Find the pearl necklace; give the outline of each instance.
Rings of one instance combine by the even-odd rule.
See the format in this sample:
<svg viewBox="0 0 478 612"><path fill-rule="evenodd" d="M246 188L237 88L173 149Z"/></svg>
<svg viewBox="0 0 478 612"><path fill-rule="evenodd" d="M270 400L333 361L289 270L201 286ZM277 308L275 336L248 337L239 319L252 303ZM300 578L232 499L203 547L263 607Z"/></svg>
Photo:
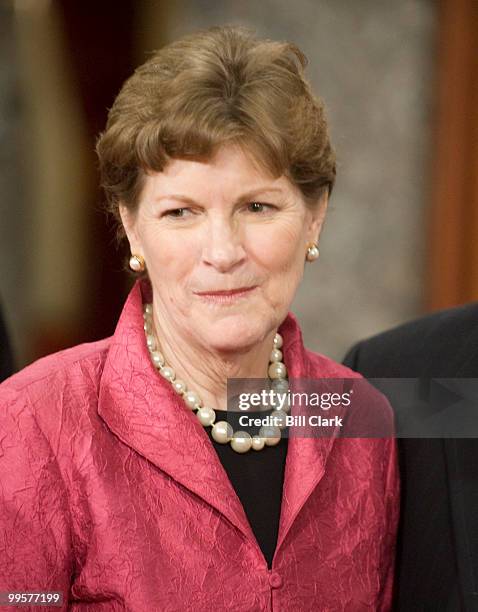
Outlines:
<svg viewBox="0 0 478 612"><path fill-rule="evenodd" d="M261 426L258 435L251 436L248 432L242 431L234 432L230 424L226 421L215 422L216 416L214 409L204 406L200 397L196 391L188 390L185 382L176 378L173 368L166 364L163 354L159 350L159 345L154 330L154 326L152 318L152 304L145 304L143 313L145 334L147 344L153 364L162 376L170 382L176 393L182 397L188 407L195 412L200 423L205 427L212 426L211 435L216 442L223 444L230 443L233 450L239 453L244 453L252 449L257 451L261 450L266 446L273 446L278 444L281 438L281 429L286 428L287 406L282 409L273 408L273 421L276 426ZM272 382L272 387L276 393L285 393L288 388L286 367L282 362L282 354L281 349L283 342L281 335L276 333L273 343L273 349L271 353L268 374Z"/></svg>

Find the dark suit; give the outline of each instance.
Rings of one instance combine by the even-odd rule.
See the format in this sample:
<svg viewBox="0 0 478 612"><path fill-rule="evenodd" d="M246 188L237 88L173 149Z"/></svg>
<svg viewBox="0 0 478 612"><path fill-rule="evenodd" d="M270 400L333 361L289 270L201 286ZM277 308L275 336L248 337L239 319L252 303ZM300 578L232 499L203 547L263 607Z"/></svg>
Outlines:
<svg viewBox="0 0 478 612"><path fill-rule="evenodd" d="M0 308L0 382L9 376L13 373L13 359L11 349L2 315Z"/></svg>
<svg viewBox="0 0 478 612"><path fill-rule="evenodd" d="M398 443L402 484L402 507L398 541L396 609L402 611L478 610L478 439L399 439ZM345 364L369 378L478 378L478 302L433 314L411 322L357 344L346 356Z"/></svg>

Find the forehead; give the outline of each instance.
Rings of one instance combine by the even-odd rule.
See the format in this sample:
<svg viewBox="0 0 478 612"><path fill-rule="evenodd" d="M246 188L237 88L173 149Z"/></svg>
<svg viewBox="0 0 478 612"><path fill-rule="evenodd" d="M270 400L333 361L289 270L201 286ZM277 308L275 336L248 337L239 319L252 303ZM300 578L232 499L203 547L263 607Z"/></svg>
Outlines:
<svg viewBox="0 0 478 612"><path fill-rule="evenodd" d="M149 195L158 197L167 193L180 192L193 197L199 193L206 197L208 193L222 193L227 197L237 197L240 192L271 189L276 193L281 192L285 195L299 195L297 188L283 175L277 178L261 166L252 153L237 145L230 145L221 146L209 160L196 160L174 159L160 172L149 173L146 180L145 190Z"/></svg>

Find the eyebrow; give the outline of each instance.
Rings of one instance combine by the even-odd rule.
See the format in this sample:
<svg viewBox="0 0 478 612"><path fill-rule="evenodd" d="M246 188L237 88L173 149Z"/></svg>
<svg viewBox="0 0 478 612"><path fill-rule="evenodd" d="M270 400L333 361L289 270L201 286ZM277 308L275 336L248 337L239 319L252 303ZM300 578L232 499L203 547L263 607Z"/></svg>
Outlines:
<svg viewBox="0 0 478 612"><path fill-rule="evenodd" d="M255 189L241 195L238 199L236 203L240 203L250 199L258 195L266 193L276 193L283 194L282 189L273 187L264 187L262 188ZM200 203L189 197L181 194L170 194L156 197L154 201L158 202L164 199L172 200L176 200L187 204L194 205L200 205Z"/></svg>

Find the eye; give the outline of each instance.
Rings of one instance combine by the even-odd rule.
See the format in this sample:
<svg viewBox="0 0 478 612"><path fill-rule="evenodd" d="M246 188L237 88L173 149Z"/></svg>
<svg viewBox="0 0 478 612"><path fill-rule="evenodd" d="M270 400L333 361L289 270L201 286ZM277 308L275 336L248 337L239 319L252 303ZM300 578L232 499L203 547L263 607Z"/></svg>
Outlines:
<svg viewBox="0 0 478 612"><path fill-rule="evenodd" d="M248 210L252 212L257 213L265 212L269 210L271 210L276 207L269 204L264 203L260 202L250 202L248 205Z"/></svg>
<svg viewBox="0 0 478 612"><path fill-rule="evenodd" d="M173 218L183 218L188 215L185 215L185 211L186 213L190 209L183 207L179 208L173 209L168 210L163 213L163 216Z"/></svg>

